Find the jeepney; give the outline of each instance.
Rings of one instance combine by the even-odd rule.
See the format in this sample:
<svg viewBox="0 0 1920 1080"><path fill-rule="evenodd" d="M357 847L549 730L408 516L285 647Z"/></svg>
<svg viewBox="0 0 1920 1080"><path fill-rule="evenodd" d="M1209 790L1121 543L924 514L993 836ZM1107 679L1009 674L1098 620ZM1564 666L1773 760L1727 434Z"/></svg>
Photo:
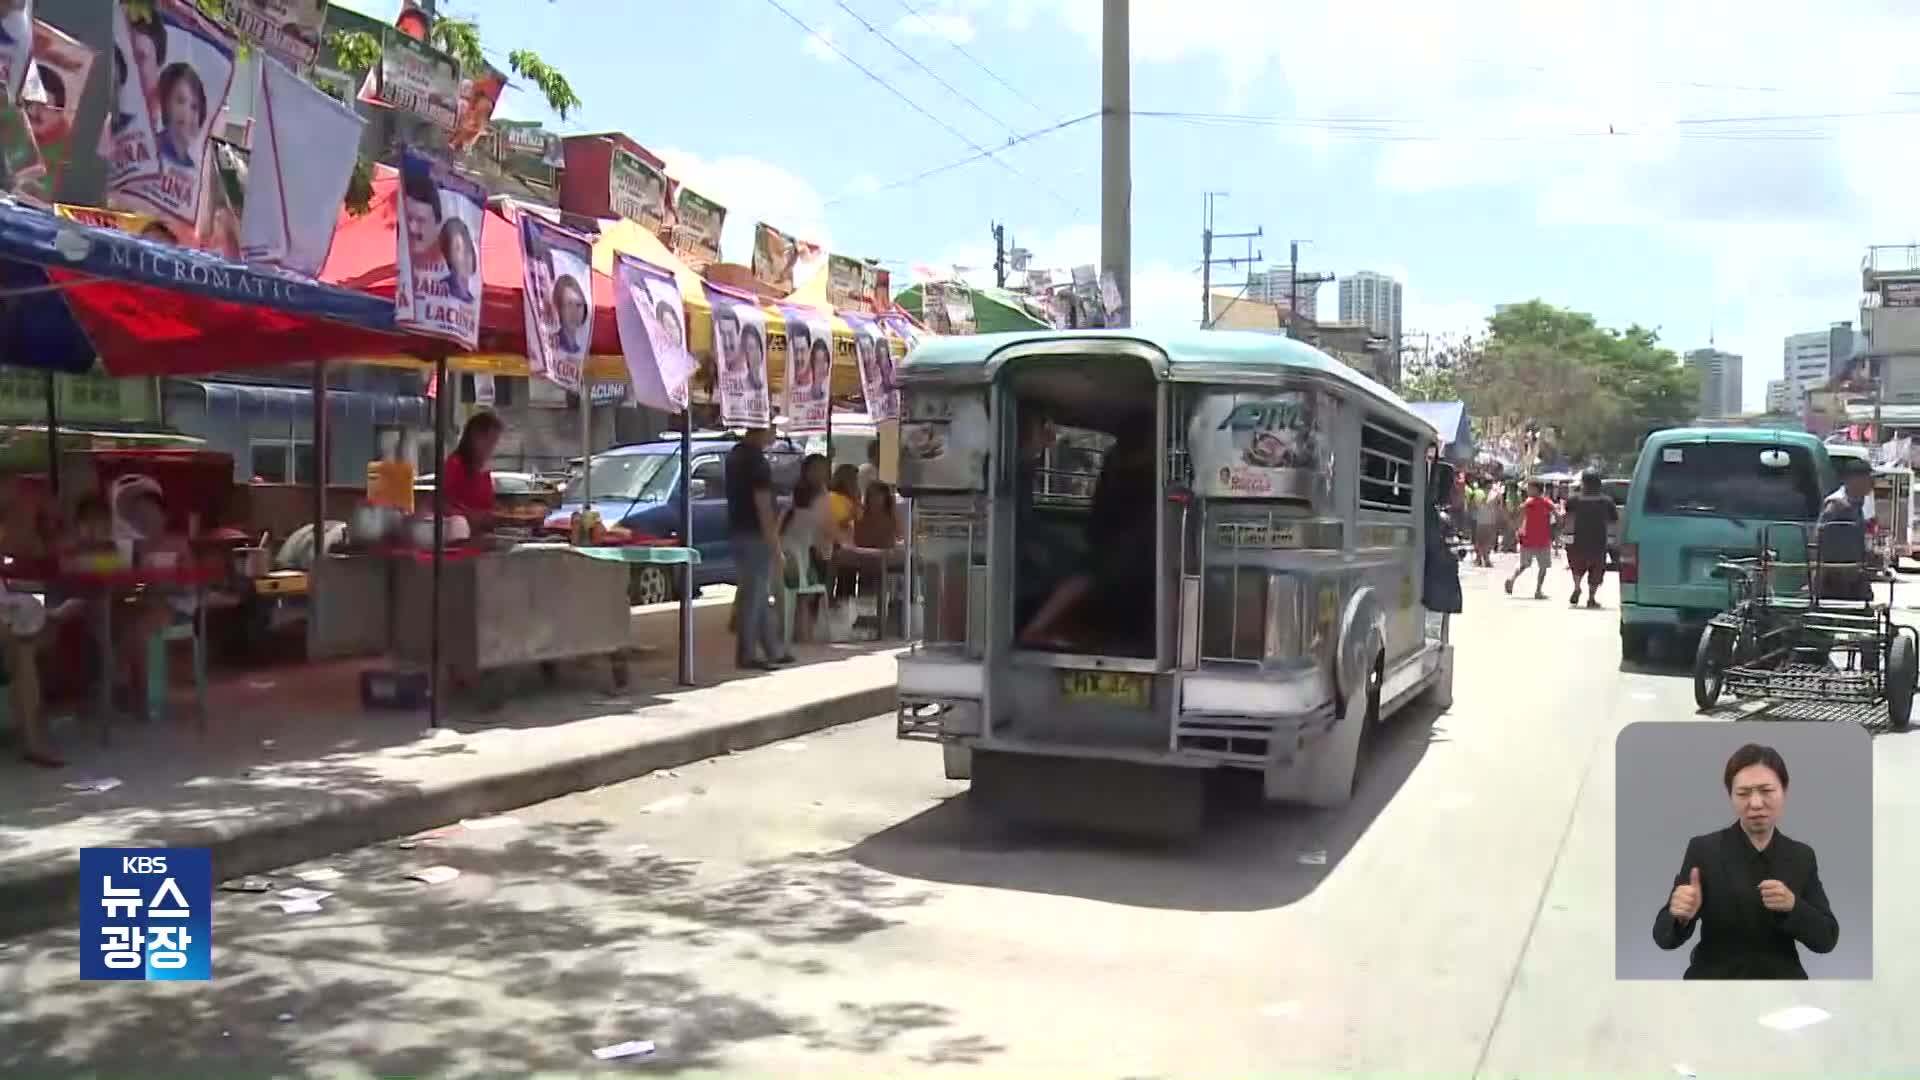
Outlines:
<svg viewBox="0 0 1920 1080"><path fill-rule="evenodd" d="M1453 662L1446 621L1423 606L1429 472L1436 432L1391 391L1304 343L1260 333L1195 331L1167 337L1131 331L1060 331L936 338L917 346L901 367L900 489L912 499L909 596L913 641L899 661L898 737L942 744L949 778L971 780L974 798L1050 788L1091 759L1132 765L1134 774L1172 779L1168 796L1134 801L1156 814L1197 817L1206 773L1224 768L1259 772L1267 799L1337 807L1352 797L1364 743L1382 721L1423 694L1450 706ZM1109 453L1127 432L1150 434L1153 456L1137 507L1149 577L1093 583L1084 595L1137 605L1140 621L1106 615L1077 639L1036 643L1026 633L1035 606L1127 545L1117 534L1088 535Z"/></svg>

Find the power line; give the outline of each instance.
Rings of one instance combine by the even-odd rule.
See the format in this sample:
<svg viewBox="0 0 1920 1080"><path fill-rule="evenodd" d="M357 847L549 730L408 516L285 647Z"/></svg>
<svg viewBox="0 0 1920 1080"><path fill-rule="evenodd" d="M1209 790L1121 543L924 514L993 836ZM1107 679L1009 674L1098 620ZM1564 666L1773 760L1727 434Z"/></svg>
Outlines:
<svg viewBox="0 0 1920 1080"><path fill-rule="evenodd" d="M1046 116L1048 111L1009 83L952 38L941 34L925 15L905 0L893 0L896 4L920 21L930 32L942 37L952 49L967 59L1004 89L1036 112Z"/></svg>
<svg viewBox="0 0 1920 1080"><path fill-rule="evenodd" d="M823 206L832 206L858 198L866 197L915 184L937 175L977 162L1027 142L1068 129L1098 117L1102 114L1097 110L1009 139L1004 146L974 154L867 190L837 197L824 202Z"/></svg>
<svg viewBox="0 0 1920 1080"><path fill-rule="evenodd" d="M1780 114L1772 116L1686 118L1672 122L1680 131L1642 131L1618 128L1513 134L1423 133L1411 127L1426 120L1355 118L1307 118L1149 110L1135 110L1134 117L1206 126L1250 126L1321 131L1337 139L1367 142L1534 142L1561 138L1668 137L1702 140L1777 142L1782 141L1821 141L1831 137L1827 131L1806 127L1725 126L1768 122L1853 119L1901 115L1920 115L1920 109L1849 113L1809 114Z"/></svg>
<svg viewBox="0 0 1920 1080"><path fill-rule="evenodd" d="M1023 173L929 111L883 78L855 60L827 37L816 30L777 0L764 0L811 37L817 40L868 78L908 105L913 110L963 142L982 156L991 160L1020 179L1037 187L1078 212L1078 208L1068 199Z"/></svg>
<svg viewBox="0 0 1920 1080"><path fill-rule="evenodd" d="M1010 136L1017 134L1014 128L950 84L909 51L905 49L863 17L844 0L835 0L836 5L859 23L864 28L891 48L958 99L1006 130Z"/></svg>

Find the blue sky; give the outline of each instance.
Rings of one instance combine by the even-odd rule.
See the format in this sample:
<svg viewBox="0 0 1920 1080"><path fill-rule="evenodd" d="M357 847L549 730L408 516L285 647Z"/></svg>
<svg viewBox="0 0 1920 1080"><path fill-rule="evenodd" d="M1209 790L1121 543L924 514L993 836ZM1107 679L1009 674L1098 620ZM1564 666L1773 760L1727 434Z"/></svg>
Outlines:
<svg viewBox="0 0 1920 1080"><path fill-rule="evenodd" d="M1190 325L1200 312L1199 234L1203 192L1222 191L1216 229L1267 232L1260 246L1273 266L1297 238L1306 270L1390 272L1406 283L1406 328L1440 334L1472 328L1498 303L1536 297L1591 312L1607 325L1652 324L1676 350L1715 343L1744 355L1747 405L1759 406L1767 379L1780 376L1781 336L1858 317L1860 264L1866 245L1920 241L1920 9L1897 0L1504 2L1326 4L1325 0L1133 0L1133 109L1258 118L1258 122L1135 117L1132 128L1135 322ZM845 254L940 267L988 268L995 219L1043 265L1062 269L1097 258L1099 120L1026 142L1001 156L892 188L900 180L1099 108L1098 0L776 0L814 32L801 29L769 0L442 0L443 11L478 18L490 52L529 47L566 72L586 106L560 122L529 92L508 91L500 115L544 119L560 131L622 130L667 158L674 174L729 206L725 257L745 263L756 219L825 242ZM350 6L390 18L398 0L359 0ZM862 66L932 118L859 71Z"/></svg>

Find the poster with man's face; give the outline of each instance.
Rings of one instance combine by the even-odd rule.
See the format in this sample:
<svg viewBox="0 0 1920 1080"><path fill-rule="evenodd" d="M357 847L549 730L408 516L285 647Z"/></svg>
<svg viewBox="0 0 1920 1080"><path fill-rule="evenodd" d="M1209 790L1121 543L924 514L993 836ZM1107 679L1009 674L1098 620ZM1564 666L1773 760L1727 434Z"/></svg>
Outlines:
<svg viewBox="0 0 1920 1080"><path fill-rule="evenodd" d="M26 184L17 186L16 191L28 199L50 204L58 192L60 179L73 155L74 122L80 103L80 90L86 86L97 55L95 50L46 23L37 21L33 27L33 72L20 98L20 105L44 168Z"/></svg>
<svg viewBox="0 0 1920 1080"><path fill-rule="evenodd" d="M827 312L808 307L784 306L780 308L786 324L788 345L785 412L790 433L801 434L827 431L831 388L832 324Z"/></svg>
<svg viewBox="0 0 1920 1080"><path fill-rule="evenodd" d="M842 312L841 316L853 332L863 394L869 416L876 422L898 417L897 395L893 385L893 358L884 329L878 321L870 317Z"/></svg>
<svg viewBox="0 0 1920 1080"><path fill-rule="evenodd" d="M33 0L0 0L0 92L7 102L17 101L24 85L33 48Z"/></svg>
<svg viewBox="0 0 1920 1080"><path fill-rule="evenodd" d="M520 222L524 260L523 288L528 360L533 373L571 392L580 392L592 332L591 277L591 246L587 240L529 213L523 213Z"/></svg>
<svg viewBox="0 0 1920 1080"><path fill-rule="evenodd" d="M752 297L708 284L706 290L712 310L722 424L729 427L767 427L771 421L771 406L767 375L765 316Z"/></svg>
<svg viewBox="0 0 1920 1080"><path fill-rule="evenodd" d="M103 61L110 64L107 118L101 129L100 155L108 163L108 188L110 192L158 174L160 166L154 139L155 111L147 88L155 86L166 51L167 29L156 19L145 17L135 21L122 3L113 8L113 46Z"/></svg>
<svg viewBox="0 0 1920 1080"><path fill-rule="evenodd" d="M133 74L141 83L149 111L154 174L146 178L109 181L109 206L162 215L191 233L199 219L213 126L227 103L235 71L235 43L231 36L204 16L186 0L154 0L153 18L130 23L134 54ZM116 142L115 165L119 165L119 146Z"/></svg>
<svg viewBox="0 0 1920 1080"><path fill-rule="evenodd" d="M400 170L400 227L397 231L396 325L457 342L470 350L477 346L482 285L479 269L479 243L484 217L485 192L475 183L457 175L443 165L410 148L403 152Z"/></svg>

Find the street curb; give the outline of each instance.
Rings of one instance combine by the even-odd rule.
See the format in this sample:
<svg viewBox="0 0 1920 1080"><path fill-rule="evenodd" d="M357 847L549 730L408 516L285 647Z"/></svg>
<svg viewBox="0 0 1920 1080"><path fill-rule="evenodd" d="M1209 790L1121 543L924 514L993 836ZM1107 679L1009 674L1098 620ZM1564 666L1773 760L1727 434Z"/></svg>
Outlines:
<svg viewBox="0 0 1920 1080"><path fill-rule="evenodd" d="M898 690L890 683L800 705L516 771L475 778L398 796L336 801L299 820L265 824L259 828L185 828L121 842L129 846L209 847L216 881L260 873L471 818L498 813L800 735L894 711ZM77 852L0 881L0 939L78 922L79 891Z"/></svg>

